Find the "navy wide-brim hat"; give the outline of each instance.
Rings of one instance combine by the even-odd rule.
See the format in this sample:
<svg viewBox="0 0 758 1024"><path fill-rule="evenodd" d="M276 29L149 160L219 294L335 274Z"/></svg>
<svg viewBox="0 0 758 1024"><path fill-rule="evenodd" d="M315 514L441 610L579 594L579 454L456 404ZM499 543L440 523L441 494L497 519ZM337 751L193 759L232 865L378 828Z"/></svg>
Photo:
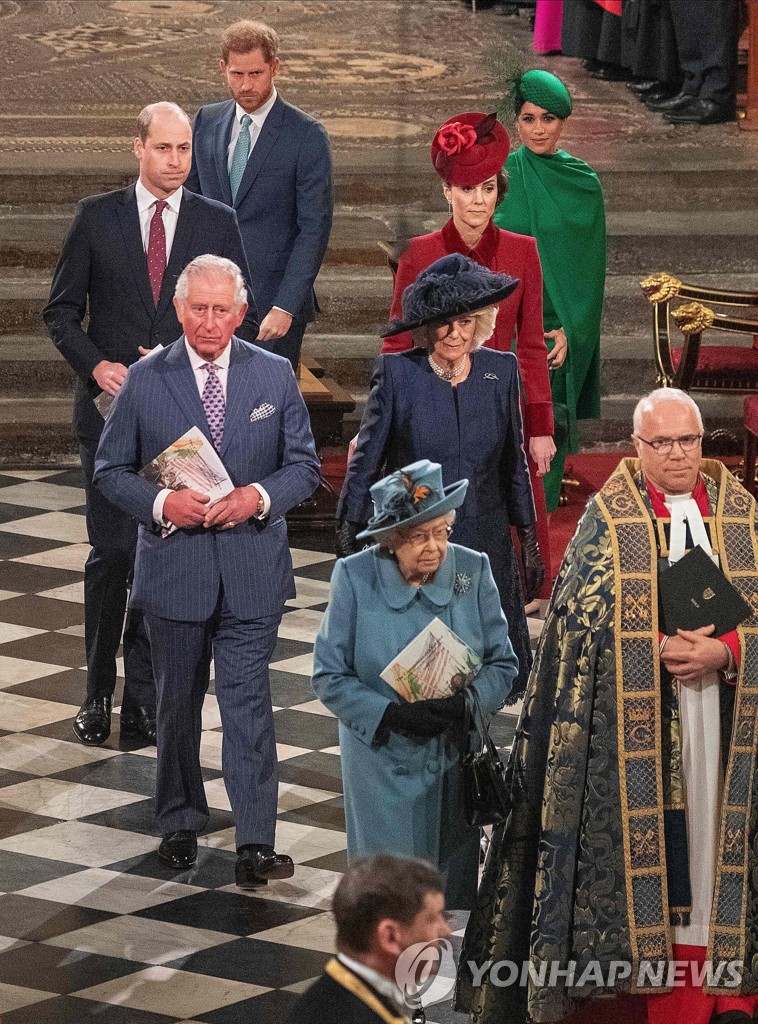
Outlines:
<svg viewBox="0 0 758 1024"><path fill-rule="evenodd" d="M381 337L388 337L408 331L412 331L429 324L467 315L498 303L510 295L519 284L519 280L504 274L494 272L461 254L454 253L440 258L420 273L414 282L406 287L402 295L403 319L390 322L381 333Z"/></svg>
<svg viewBox="0 0 758 1024"><path fill-rule="evenodd" d="M372 486L370 491L374 507L374 514L368 523L366 529L357 535L356 539L377 538L399 527L415 526L440 517L461 505L464 501L469 480L463 479L445 487L443 483L441 466L428 460L420 460L390 474Z"/></svg>

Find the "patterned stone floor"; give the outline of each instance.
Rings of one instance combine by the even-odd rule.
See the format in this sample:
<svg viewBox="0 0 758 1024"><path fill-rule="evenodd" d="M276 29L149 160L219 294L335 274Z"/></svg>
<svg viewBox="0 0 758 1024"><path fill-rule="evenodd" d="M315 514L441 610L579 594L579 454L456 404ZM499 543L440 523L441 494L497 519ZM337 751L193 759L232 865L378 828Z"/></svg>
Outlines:
<svg viewBox="0 0 758 1024"><path fill-rule="evenodd" d="M3 1024L59 1024L93 1018L108 1024L152 1024L197 1021L212 1024L282 1022L300 991L319 975L334 946L329 900L346 862L337 724L311 691L312 646L327 599L333 555L293 547L297 592L284 617L271 670L280 770L277 848L295 859L295 877L243 895L233 884L234 846L231 812L221 776L221 727L215 696L206 698L201 754L211 818L195 869L179 875L159 865L152 803L155 769L155 747L128 753L119 751L117 713L112 736L104 748L86 748L75 740L71 726L85 687L83 636L83 564L88 552L80 474L74 470L0 474L0 1008ZM441 1023L463 1020L446 1003L450 988L442 982L433 992L441 1001L429 1008L429 1020ZM514 720L512 713L497 718L495 734L500 744L511 742Z"/></svg>

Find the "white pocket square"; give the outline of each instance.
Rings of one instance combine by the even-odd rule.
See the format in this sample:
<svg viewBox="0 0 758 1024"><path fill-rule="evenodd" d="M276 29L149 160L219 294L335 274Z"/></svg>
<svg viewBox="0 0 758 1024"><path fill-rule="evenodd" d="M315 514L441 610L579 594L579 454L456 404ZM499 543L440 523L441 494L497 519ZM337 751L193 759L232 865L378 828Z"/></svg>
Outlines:
<svg viewBox="0 0 758 1024"><path fill-rule="evenodd" d="M252 411L250 415L250 422L256 422L268 418L276 413L276 409L271 403L263 403Z"/></svg>

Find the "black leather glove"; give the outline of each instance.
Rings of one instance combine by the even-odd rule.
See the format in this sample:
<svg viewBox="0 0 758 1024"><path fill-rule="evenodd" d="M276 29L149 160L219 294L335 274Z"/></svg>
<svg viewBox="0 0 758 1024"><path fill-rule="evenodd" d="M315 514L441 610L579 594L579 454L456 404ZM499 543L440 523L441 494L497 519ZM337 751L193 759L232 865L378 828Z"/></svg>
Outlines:
<svg viewBox="0 0 758 1024"><path fill-rule="evenodd" d="M536 525L517 527L517 533L520 543L524 582L524 593L525 603L529 603L537 597L544 583L545 575L544 563L538 545Z"/></svg>
<svg viewBox="0 0 758 1024"><path fill-rule="evenodd" d="M414 702L393 702L388 705L379 726L379 731L386 729L404 736L414 738L430 738L444 733L448 728L449 720L435 711L434 706L440 704L439 700L423 700Z"/></svg>
<svg viewBox="0 0 758 1024"><path fill-rule="evenodd" d="M336 541L335 548L337 558L342 558L357 552L362 549L362 543L356 541L356 536L365 528L366 524L352 522L344 519L338 521L336 527Z"/></svg>
<svg viewBox="0 0 758 1024"><path fill-rule="evenodd" d="M449 697L437 699L433 701L435 714L442 717L449 723L462 721L465 715L466 699L464 693L460 691Z"/></svg>

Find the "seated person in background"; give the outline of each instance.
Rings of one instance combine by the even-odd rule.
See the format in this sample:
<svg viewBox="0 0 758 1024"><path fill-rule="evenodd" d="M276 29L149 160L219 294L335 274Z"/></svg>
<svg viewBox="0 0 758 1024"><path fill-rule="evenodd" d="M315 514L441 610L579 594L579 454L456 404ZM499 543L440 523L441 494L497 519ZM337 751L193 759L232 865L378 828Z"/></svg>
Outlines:
<svg viewBox="0 0 758 1024"><path fill-rule="evenodd" d="M417 943L432 945L448 938L451 933L444 910L443 881L438 871L422 861L386 856L378 856L357 863L350 867L341 880L334 895L333 910L337 928L336 944L339 954L326 965L324 976L301 996L288 1019L288 1024L377 1024L408 1024L410 1013L396 975L398 959L406 948Z"/></svg>

